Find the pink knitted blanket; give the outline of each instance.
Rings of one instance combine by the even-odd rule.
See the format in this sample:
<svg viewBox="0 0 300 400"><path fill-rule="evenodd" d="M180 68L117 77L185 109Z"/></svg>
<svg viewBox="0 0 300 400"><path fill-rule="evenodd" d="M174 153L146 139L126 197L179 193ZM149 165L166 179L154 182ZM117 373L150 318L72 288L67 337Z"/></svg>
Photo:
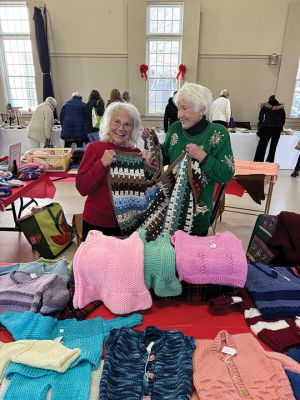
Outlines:
<svg viewBox="0 0 300 400"><path fill-rule="evenodd" d="M280 165L277 163L261 162L247 161L235 160L235 175L243 175L262 174L267 175L278 176L279 170Z"/></svg>

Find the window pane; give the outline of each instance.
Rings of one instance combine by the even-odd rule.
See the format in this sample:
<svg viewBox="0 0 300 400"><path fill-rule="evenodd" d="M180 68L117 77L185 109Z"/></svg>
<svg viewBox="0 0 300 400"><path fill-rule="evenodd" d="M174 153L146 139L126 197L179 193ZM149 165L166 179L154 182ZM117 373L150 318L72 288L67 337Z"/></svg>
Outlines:
<svg viewBox="0 0 300 400"><path fill-rule="evenodd" d="M165 26L164 21L158 21L157 30L158 33L164 33L165 31Z"/></svg>
<svg viewBox="0 0 300 400"><path fill-rule="evenodd" d="M147 34L181 34L181 7L177 6L160 6L156 7L150 6L149 9L147 24L148 30Z"/></svg>
<svg viewBox="0 0 300 400"><path fill-rule="evenodd" d="M148 35L154 34L149 39L147 49L148 52L147 57L149 68L147 87L147 97L148 113L153 114L163 114L169 98L177 88L177 83L176 76L178 72L178 67L181 56L180 38L182 25L182 7L178 5L175 6L168 5L164 6L149 6L147 16ZM166 40L160 39L155 41L154 36L158 34L166 38Z"/></svg>
<svg viewBox="0 0 300 400"><path fill-rule="evenodd" d="M172 43L171 41L165 41L165 51L163 52L167 53L171 53Z"/></svg>
<svg viewBox="0 0 300 400"><path fill-rule="evenodd" d="M150 32L153 33L157 33L157 21L151 21L150 24Z"/></svg>
<svg viewBox="0 0 300 400"><path fill-rule="evenodd" d="M173 7L173 20L181 20L181 11L180 7Z"/></svg>
<svg viewBox="0 0 300 400"><path fill-rule="evenodd" d="M180 22L178 21L173 21L173 27L172 32L175 33L179 34L180 32Z"/></svg>
<svg viewBox="0 0 300 400"><path fill-rule="evenodd" d="M19 39L11 39L2 33L1 36L3 45L4 59L6 66L5 70L7 75L6 81L8 86L7 89L8 97L7 101L16 107L21 107L28 109L30 103L30 107L37 105L37 101L35 81L35 74L32 55L30 38L25 36ZM5 21L9 26L9 30L12 31L12 26L17 26L17 28L13 28L13 32L22 32L29 25L27 9L25 8L26 14L23 10L16 11L18 7L11 7L5 13L6 17L10 13L10 9L13 9L13 17L19 19L15 20L10 20L6 19ZM0 6L0 21L2 24L3 12L3 7ZM27 21L23 21L24 15L27 17Z"/></svg>
<svg viewBox="0 0 300 400"><path fill-rule="evenodd" d="M172 9L171 7L167 7L165 10L165 19L169 21L172 20L173 16Z"/></svg>
<svg viewBox="0 0 300 400"><path fill-rule="evenodd" d="M158 10L158 15L157 19L162 21L163 20L165 19L165 8L163 7L159 7Z"/></svg>
<svg viewBox="0 0 300 400"><path fill-rule="evenodd" d="M290 113L290 117L295 118L300 116L300 72L300 58L299 60L298 67L295 85L294 95Z"/></svg>
<svg viewBox="0 0 300 400"><path fill-rule="evenodd" d="M166 21L165 24L165 33L172 33L172 21Z"/></svg>
<svg viewBox="0 0 300 400"><path fill-rule="evenodd" d="M157 20L157 7L150 7L150 20Z"/></svg>

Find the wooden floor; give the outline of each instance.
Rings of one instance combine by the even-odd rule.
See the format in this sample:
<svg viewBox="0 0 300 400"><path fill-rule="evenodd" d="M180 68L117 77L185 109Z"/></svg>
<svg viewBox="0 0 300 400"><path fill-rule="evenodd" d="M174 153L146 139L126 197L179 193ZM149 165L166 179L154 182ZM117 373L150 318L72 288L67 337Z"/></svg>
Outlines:
<svg viewBox="0 0 300 400"><path fill-rule="evenodd" d="M290 177L291 171L281 171L275 186L270 210L270 214L277 214L283 210L300 213L300 177L294 178ZM30 244L26 240L23 234L18 232L6 232L0 231L0 262L12 263L19 262L27 262L37 259L38 255L32 252ZM222 222L218 222L216 232L230 231L242 240L244 248L246 250L256 218L255 216L239 214L226 211L223 215ZM73 182L56 182L56 186L57 190L55 198L62 206L65 212L68 221L71 222L73 214L80 213L83 211L84 200L76 190ZM265 207L258 205L251 200L248 195L244 195L242 198L226 195L226 204L241 207L259 209L263 210ZM12 226L12 217L10 211L0 213L0 226ZM62 255L72 260L77 248L75 241ZM38 200L40 205L48 204L52 201L49 199Z"/></svg>

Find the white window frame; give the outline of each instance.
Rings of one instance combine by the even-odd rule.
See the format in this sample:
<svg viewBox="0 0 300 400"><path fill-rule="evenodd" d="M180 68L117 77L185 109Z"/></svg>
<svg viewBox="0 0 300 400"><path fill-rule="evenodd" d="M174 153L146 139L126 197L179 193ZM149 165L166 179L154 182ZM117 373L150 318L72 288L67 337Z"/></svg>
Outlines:
<svg viewBox="0 0 300 400"><path fill-rule="evenodd" d="M300 96L300 87L297 88L297 84L300 84L300 57L299 59L296 76L294 93L293 96L291 108L290 113L290 118L299 118L300 116L300 101L296 102L296 96L297 94L299 98ZM298 107L298 112L297 114L293 112L293 107L297 107ZM297 102L299 105L297 106Z"/></svg>
<svg viewBox="0 0 300 400"><path fill-rule="evenodd" d="M178 41L178 66L181 62L182 52L182 41L183 23L183 19L184 7L182 2L167 3L165 2L155 2L151 1L147 3L146 18L146 63L150 68L149 58L150 60L149 46L150 48L150 41ZM150 7L161 7L170 8L178 6L181 10L181 23L179 27L179 33L150 33ZM150 112L149 107L149 94L150 90L149 83L150 75L148 70L148 79L146 89L146 114L149 116L161 116L164 114L164 110L161 110L161 112ZM176 86L173 90L178 90L178 81L176 81ZM164 77L158 78L156 79L171 79L168 77ZM172 89L168 95L168 96L168 97L172 96ZM165 106L168 104L166 102Z"/></svg>
<svg viewBox="0 0 300 400"><path fill-rule="evenodd" d="M14 107L20 106L20 104L12 104L12 94L11 92L13 88L10 87L9 76L5 54L4 45L4 40L29 40L32 48L32 44L30 34L30 32L26 33L2 33L0 24L0 56L1 58L0 63L0 67L2 72L3 82L3 87L5 99L6 104L10 103ZM24 6L28 9L25 1L24 0L20 1L10 1L0 2L0 12L1 10L1 6L17 7ZM35 91L35 97L36 103L33 107L37 105L37 93L35 79L35 68L34 63L28 64L33 66L34 75L25 75L19 76L24 78L28 77L32 77L34 81L34 87L29 89ZM23 111L28 109L22 108ZM29 17L28 19L28 25L29 23ZM18 100L14 100L15 103ZM31 57L33 58L33 53ZM20 65L19 63L15 65Z"/></svg>

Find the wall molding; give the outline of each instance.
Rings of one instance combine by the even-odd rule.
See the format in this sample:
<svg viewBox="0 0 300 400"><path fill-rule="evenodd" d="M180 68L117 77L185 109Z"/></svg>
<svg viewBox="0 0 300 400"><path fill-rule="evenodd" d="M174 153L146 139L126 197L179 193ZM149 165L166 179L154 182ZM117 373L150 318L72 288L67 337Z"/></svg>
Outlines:
<svg viewBox="0 0 300 400"><path fill-rule="evenodd" d="M125 59L129 58L127 53L121 54L123 53L50 53L50 57L55 58L112 58Z"/></svg>
<svg viewBox="0 0 300 400"><path fill-rule="evenodd" d="M198 56L199 59L247 59L245 60L252 59L268 59L269 55L270 54L257 54L253 55L245 54L203 54L199 53ZM281 59L281 55L279 53L279 59Z"/></svg>

